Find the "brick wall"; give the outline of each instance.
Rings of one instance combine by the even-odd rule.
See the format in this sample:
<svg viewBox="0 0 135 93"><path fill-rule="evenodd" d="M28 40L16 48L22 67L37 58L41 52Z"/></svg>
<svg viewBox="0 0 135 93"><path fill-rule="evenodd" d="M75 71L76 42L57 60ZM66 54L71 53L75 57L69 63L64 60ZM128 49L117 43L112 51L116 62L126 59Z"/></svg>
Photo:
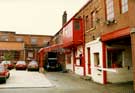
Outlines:
<svg viewBox="0 0 135 93"><path fill-rule="evenodd" d="M134 12L131 10L135 10L135 1L133 0L128 0L129 4L129 11L123 14L120 11L120 1L118 0L114 0L114 16L116 17L114 17L116 21L117 22L109 25L106 24L106 11L105 0L92 0L92 2L88 2L90 3L86 5L88 6L83 7L76 15L75 17L77 18L80 17L84 19L84 23L85 37L86 43L91 41L97 38L98 37L99 37L103 34L105 34L119 29L132 26L133 28L135 25L135 21L132 19L135 19ZM93 28L91 28L91 23L89 22L87 28L86 25L86 16L88 16L88 21L92 21L91 20L91 13L94 11L96 11L96 17L98 20L96 23L95 27Z"/></svg>

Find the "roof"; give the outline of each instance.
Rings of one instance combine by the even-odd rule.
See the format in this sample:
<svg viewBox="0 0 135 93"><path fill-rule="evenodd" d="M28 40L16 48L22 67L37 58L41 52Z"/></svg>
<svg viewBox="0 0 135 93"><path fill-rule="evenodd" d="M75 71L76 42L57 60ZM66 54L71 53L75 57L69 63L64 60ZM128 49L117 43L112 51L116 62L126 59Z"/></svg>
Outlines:
<svg viewBox="0 0 135 93"><path fill-rule="evenodd" d="M16 34L16 32L12 31L0 31L2 33L12 33L19 36L44 36L49 37L53 37L53 35L47 35L35 34Z"/></svg>
<svg viewBox="0 0 135 93"><path fill-rule="evenodd" d="M81 7L79 11L74 14L74 16L69 19L60 29L54 36L55 36L61 31L63 27L69 23L76 15L77 17L77 14L81 12L89 3L91 3L92 0L89 0L88 2Z"/></svg>

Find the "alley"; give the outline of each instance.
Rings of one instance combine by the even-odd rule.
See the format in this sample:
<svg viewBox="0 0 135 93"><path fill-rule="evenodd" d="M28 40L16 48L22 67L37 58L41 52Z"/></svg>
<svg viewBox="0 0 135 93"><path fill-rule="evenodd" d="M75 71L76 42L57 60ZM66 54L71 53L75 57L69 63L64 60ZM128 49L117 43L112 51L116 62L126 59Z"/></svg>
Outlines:
<svg viewBox="0 0 135 93"><path fill-rule="evenodd" d="M48 83L48 79L49 81L53 87L52 86L50 87L37 87L38 83L33 85L33 87L25 87L4 88L0 89L0 93L9 93L10 90L10 93L26 93L24 92L31 93L40 93L38 92L43 93L133 93L133 84L131 83L114 84L112 84L102 85L94 82L90 80L85 80L83 79L79 76L72 73L53 72L46 72L44 78L46 78ZM43 80L44 81L40 82L41 85L47 81ZM30 81L34 82L33 80ZM27 80L26 82L28 82Z"/></svg>

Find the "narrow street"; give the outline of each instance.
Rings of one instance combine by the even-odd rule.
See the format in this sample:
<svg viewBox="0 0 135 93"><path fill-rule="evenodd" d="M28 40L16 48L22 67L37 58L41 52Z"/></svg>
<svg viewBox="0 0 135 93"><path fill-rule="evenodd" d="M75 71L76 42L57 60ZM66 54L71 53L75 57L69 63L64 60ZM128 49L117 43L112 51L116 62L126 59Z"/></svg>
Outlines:
<svg viewBox="0 0 135 93"><path fill-rule="evenodd" d="M133 84L131 83L126 83L128 84L122 83L124 84L112 84L102 85L94 82L90 80L85 80L83 79L79 76L72 73L53 72L46 72L45 75L46 76L38 74L40 73L35 72L19 71L19 73L21 73L19 78L17 79L19 80L15 80L16 82L10 82L13 80L9 80L13 78L11 74L11 76L7 82L8 83L0 85L0 93L34 93L68 93L133 93ZM20 87L17 84L18 82L21 82L21 84L25 85ZM36 79L34 79L28 80L29 77L35 77L36 75ZM27 84L30 84L30 82L33 82L33 86L32 83L28 86ZM22 77L24 77L25 74L25 78L23 81ZM18 74L18 72L14 71L13 72ZM7 87L7 85L10 85L12 83L12 85ZM40 83L42 85L39 85L39 81ZM15 83L17 85L15 88ZM36 73L37 74L32 74L32 73ZM14 86L12 86L13 84Z"/></svg>

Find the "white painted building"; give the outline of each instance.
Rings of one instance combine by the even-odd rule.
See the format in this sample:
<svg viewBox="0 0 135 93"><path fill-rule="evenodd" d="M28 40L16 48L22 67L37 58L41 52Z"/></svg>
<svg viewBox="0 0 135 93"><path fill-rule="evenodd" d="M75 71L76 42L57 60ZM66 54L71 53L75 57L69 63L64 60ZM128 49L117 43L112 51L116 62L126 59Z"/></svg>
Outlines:
<svg viewBox="0 0 135 93"><path fill-rule="evenodd" d="M106 81L112 83L116 83L132 81L133 79L133 70L131 58L131 46L117 45L116 47L115 43L110 46L106 45L106 68L103 68L103 46L102 48L103 43L101 42L99 38L95 40L86 44L85 51L86 73L86 75L91 77L93 81L103 84L104 84L104 80L106 79ZM116 58L119 57L118 60L120 60L120 66L118 67L113 67L113 62L111 63L108 62L111 60L111 61ZM103 71L106 71L106 74L104 75ZM110 58L110 54L113 57L111 58Z"/></svg>
<svg viewBox="0 0 135 93"><path fill-rule="evenodd" d="M66 59L66 69L73 71L74 73L82 76L84 75L84 67L82 62L82 58L81 60L80 55L83 55L83 49L82 45L78 46L77 46L75 51L71 51L71 53L66 54L65 61ZM70 61L70 62L69 63L69 61Z"/></svg>
<svg viewBox="0 0 135 93"><path fill-rule="evenodd" d="M86 67L86 74L87 76L91 76L93 81L101 83L103 83L103 72L101 68L103 68L102 63L102 42L99 41L99 39L96 40L88 43L86 45L85 51L86 49L85 54L86 57L85 58L86 65L85 63ZM88 61L88 56L90 59L90 63ZM90 72L88 70L90 69L91 71L91 73L87 73ZM90 52L90 56L89 57L88 52ZM90 65L90 68L88 66L89 63ZM90 51L87 50L90 49Z"/></svg>

